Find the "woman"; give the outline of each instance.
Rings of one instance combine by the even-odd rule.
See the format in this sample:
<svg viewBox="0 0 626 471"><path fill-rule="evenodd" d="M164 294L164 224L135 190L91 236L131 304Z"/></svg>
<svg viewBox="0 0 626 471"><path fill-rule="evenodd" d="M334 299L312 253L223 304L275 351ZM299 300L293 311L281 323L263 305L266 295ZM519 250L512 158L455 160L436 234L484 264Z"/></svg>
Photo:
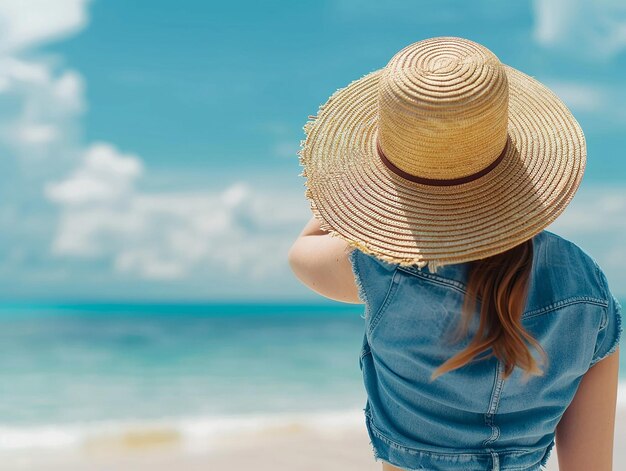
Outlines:
<svg viewBox="0 0 626 471"><path fill-rule="evenodd" d="M383 461L383 470L537 470L544 466L556 441L560 471L611 471L622 310L596 260L573 243L545 229L568 205L581 182L587 158L583 132L567 107L543 84L502 62L486 47L464 38L438 37L412 43L395 54L387 65L337 90L304 127L306 138L299 153L313 216L289 251L289 263L299 279L319 294L343 302L365 304L365 330L359 360L366 391L365 420L375 459Z"/></svg>

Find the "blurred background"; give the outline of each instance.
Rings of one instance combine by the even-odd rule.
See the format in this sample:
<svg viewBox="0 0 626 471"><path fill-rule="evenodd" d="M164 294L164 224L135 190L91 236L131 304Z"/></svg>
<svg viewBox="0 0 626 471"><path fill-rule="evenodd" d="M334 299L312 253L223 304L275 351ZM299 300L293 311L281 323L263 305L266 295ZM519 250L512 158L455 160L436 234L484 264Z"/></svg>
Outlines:
<svg viewBox="0 0 626 471"><path fill-rule="evenodd" d="M583 184L564 214L547 228L575 242L598 261L622 305L626 298L626 158L626 3L614 0L568 0L440 2L343 0L307 2L283 1L185 2L101 0L0 0L0 459L4 469L252 469L376 469L361 416L365 401L358 364L364 306L335 303L308 290L291 274L286 251L311 216L297 155L305 122L335 90L384 65L403 46L430 36L464 36L488 46L500 59L545 83L569 105L587 135L588 161ZM622 353L616 443L624 439L626 362Z"/></svg>

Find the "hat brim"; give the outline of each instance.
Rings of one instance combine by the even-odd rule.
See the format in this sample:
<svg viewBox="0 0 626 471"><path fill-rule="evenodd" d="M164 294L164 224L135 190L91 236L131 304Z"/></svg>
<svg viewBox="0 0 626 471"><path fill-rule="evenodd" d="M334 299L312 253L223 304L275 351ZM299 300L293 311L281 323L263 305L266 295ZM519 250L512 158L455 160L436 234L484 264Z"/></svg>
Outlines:
<svg viewBox="0 0 626 471"><path fill-rule="evenodd" d="M560 215L572 199L583 178L586 161L586 147L583 131L567 107L547 86L514 68L504 64L509 84L509 109L508 138L504 158L492 171L472 181L448 186L434 186L410 181L393 172L381 161L376 149L378 80L383 68L372 72L336 91L304 127L306 137L298 153L306 187L305 196L309 199L313 213L320 221L321 228L345 240L350 245L384 260L402 265L428 266L432 270L439 266L483 258L506 251L539 233Z"/></svg>

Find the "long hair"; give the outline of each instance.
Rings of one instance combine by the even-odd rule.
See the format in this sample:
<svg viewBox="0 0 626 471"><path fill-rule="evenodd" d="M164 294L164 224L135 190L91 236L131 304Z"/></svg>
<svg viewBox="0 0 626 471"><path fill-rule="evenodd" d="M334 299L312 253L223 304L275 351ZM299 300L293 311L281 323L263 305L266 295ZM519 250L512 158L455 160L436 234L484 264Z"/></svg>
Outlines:
<svg viewBox="0 0 626 471"><path fill-rule="evenodd" d="M495 355L504 365L504 378L508 378L517 365L525 371L524 382L532 375L543 375L524 340L529 342L542 354L542 364L547 361L547 356L543 348L523 327L521 321L527 298L530 275L532 270L533 251L532 238L528 240L500 254L470 262L466 289L460 322L457 326L455 341L465 337L467 333L469 324L474 314L476 303L480 303L479 324L476 334L467 347L440 365L432 374L431 381L442 374L461 367L468 363L483 352L492 350L487 358Z"/></svg>

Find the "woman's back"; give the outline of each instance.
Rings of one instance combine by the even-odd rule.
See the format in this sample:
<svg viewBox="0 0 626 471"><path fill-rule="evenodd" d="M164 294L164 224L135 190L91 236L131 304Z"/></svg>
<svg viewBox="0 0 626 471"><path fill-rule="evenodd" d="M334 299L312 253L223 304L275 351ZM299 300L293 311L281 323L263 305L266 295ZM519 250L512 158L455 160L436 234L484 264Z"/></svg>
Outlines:
<svg viewBox="0 0 626 471"><path fill-rule="evenodd" d="M546 463L554 443L556 427L574 396L583 377L592 365L616 350L621 330L620 305L611 293L605 276L596 262L576 245L545 229L533 238L533 267L521 325L543 346L549 362L542 366L545 375L523 380L523 372L517 367L509 378L503 379L503 365L495 357L477 360L430 381L432 371L453 355L466 347L478 328L476 315L465 340L456 344L446 342L460 317L469 267L468 263L443 266L435 272L388 263L357 250L351 252L350 257L362 300L366 302L364 339L359 361L368 398L365 408L366 424L376 457L408 468L481 470L488 469L537 469Z"/></svg>
<svg viewBox="0 0 626 471"><path fill-rule="evenodd" d="M299 154L312 211L320 223L319 229L357 248L348 261L339 241L303 244L317 249L290 258L310 287L341 301L358 294L366 304L366 329L360 362L368 395L365 411L375 453L389 462L410 469L538 469L554 446L555 429L590 367L616 349L621 328L618 305L598 264L578 247L544 229L563 212L580 185L586 164L586 143L582 129L567 106L550 89L532 77L504 63L487 47L465 38L446 36L422 39L398 50L386 65L337 90L304 125L306 136ZM461 334L468 320L476 321L460 344L447 344L446 335L461 317ZM477 317L468 308L475 298L481 301ZM581 443L577 434L569 443Z"/></svg>

